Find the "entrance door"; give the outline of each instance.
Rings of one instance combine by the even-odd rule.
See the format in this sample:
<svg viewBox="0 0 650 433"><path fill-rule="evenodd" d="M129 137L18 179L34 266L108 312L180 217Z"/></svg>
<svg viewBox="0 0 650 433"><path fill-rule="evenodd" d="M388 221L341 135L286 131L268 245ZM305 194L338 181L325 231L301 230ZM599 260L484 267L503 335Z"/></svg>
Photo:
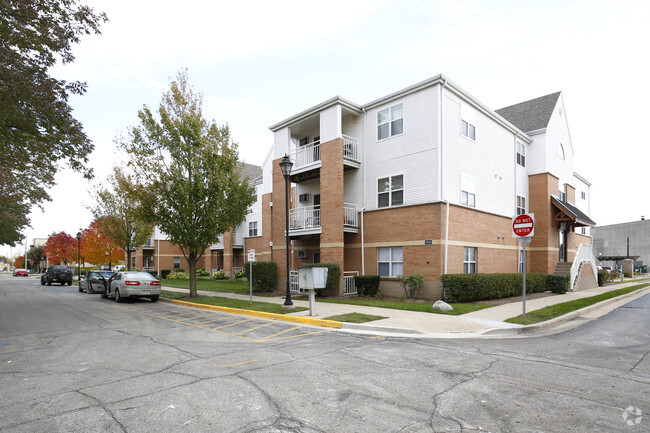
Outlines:
<svg viewBox="0 0 650 433"><path fill-rule="evenodd" d="M313 212L314 226L316 227L320 227L320 194L314 194L313 200L314 208Z"/></svg>
<svg viewBox="0 0 650 433"><path fill-rule="evenodd" d="M559 232L559 261L562 262L566 262L567 260L567 237L566 230L560 229Z"/></svg>
<svg viewBox="0 0 650 433"><path fill-rule="evenodd" d="M320 253L321 252L317 251L313 253L313 263L316 264L320 263Z"/></svg>

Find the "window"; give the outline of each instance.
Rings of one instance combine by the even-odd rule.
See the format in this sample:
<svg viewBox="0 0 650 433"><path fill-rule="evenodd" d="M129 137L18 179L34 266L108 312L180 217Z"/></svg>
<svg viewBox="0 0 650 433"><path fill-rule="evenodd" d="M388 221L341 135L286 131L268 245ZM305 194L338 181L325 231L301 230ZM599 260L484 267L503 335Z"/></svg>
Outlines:
<svg viewBox="0 0 650 433"><path fill-rule="evenodd" d="M518 273L523 273L523 250L519 250L518 269Z"/></svg>
<svg viewBox="0 0 650 433"><path fill-rule="evenodd" d="M467 206L472 207L476 207L475 199L476 189L475 183L476 185L475 179L465 175L461 175L461 204Z"/></svg>
<svg viewBox="0 0 650 433"><path fill-rule="evenodd" d="M586 200L586 194L583 190L581 193L581 198L582 200Z"/></svg>
<svg viewBox="0 0 650 433"><path fill-rule="evenodd" d="M249 222L249 237L258 236L257 225L257 221L251 221L253 222Z"/></svg>
<svg viewBox="0 0 650 433"><path fill-rule="evenodd" d="M464 252L463 273L477 273L477 259L476 261L477 253L477 249L473 247L464 247Z"/></svg>
<svg viewBox="0 0 650 433"><path fill-rule="evenodd" d="M563 189L562 189L558 191L559 199L562 201L566 201L566 185L567 184L563 185Z"/></svg>
<svg viewBox="0 0 650 433"><path fill-rule="evenodd" d="M404 194L403 175L399 175L378 179L378 208L402 205L404 201Z"/></svg>
<svg viewBox="0 0 650 433"><path fill-rule="evenodd" d="M561 160L565 160L565 153L563 145L560 143L559 142L556 150L556 154Z"/></svg>
<svg viewBox="0 0 650 433"><path fill-rule="evenodd" d="M385 247L377 249L378 265L378 275L385 277L395 277L403 274L403 247Z"/></svg>
<svg viewBox="0 0 650 433"><path fill-rule="evenodd" d="M523 167L525 167L526 152L526 148L524 144L518 141L517 142L517 164Z"/></svg>
<svg viewBox="0 0 650 433"><path fill-rule="evenodd" d="M475 140L475 126L463 120L461 120L461 135L462 135L472 140Z"/></svg>
<svg viewBox="0 0 650 433"><path fill-rule="evenodd" d="M378 111L377 120L377 139L380 140L403 133L403 104L401 103L391 107Z"/></svg>
<svg viewBox="0 0 650 433"><path fill-rule="evenodd" d="M180 268L181 264L180 257L174 257L174 269L179 268Z"/></svg>
<svg viewBox="0 0 650 433"><path fill-rule="evenodd" d="M517 198L516 211L516 215L521 215L526 213L526 198L518 195Z"/></svg>

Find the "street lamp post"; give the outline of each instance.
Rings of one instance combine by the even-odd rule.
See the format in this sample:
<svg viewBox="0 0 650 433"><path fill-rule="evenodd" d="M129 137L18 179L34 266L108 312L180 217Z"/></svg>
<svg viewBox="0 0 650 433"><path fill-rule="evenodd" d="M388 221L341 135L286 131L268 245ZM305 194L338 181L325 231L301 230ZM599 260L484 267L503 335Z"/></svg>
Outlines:
<svg viewBox="0 0 650 433"><path fill-rule="evenodd" d="M292 307L293 305L291 298L290 285L290 262L289 264L290 254L289 250L290 248L289 225L289 180L293 164L286 153L285 156L279 164L285 180L285 206L286 228L285 237L286 235L286 292L285 303L282 305L286 308Z"/></svg>
<svg viewBox="0 0 650 433"><path fill-rule="evenodd" d="M79 232L78 231L76 235L78 246L78 258L77 262L78 272L78 278L79 286L81 286L81 280L80 275L81 277L80 270L80 247L81 233Z"/></svg>

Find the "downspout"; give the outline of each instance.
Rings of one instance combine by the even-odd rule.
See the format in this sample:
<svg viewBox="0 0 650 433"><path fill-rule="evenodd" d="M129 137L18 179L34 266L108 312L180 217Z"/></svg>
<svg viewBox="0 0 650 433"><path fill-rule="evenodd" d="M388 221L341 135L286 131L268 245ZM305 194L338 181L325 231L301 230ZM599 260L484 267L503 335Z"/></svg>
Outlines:
<svg viewBox="0 0 650 433"><path fill-rule="evenodd" d="M365 205L361 210L361 263L362 267L361 271L361 275L365 275L365 253L364 232L364 212L366 208Z"/></svg>
<svg viewBox="0 0 650 433"><path fill-rule="evenodd" d="M450 206L448 201L446 201L446 226L445 245L445 249L444 270L444 274L447 274L448 256L449 233L449 212Z"/></svg>
<svg viewBox="0 0 650 433"><path fill-rule="evenodd" d="M361 275L365 275L365 251L364 228L364 212L366 208L366 175L365 171L366 153L366 137L367 113L365 107L362 107L362 112L364 113L363 134L363 153L362 168L363 172L362 183L362 200L364 204L363 208L361 210L361 265L362 263Z"/></svg>
<svg viewBox="0 0 650 433"><path fill-rule="evenodd" d="M439 149L439 156L438 160L439 167L438 171L439 181L439 195L440 201L446 203L446 229L445 240L444 263L444 268L443 273L446 274L448 269L448 257L449 235L449 212L450 208L449 201L445 200L444 201L443 179L442 170L443 172L443 113L442 115L443 107L443 91L447 84L447 80L445 76L439 92L439 101L438 105L439 121L439 131L438 135Z"/></svg>

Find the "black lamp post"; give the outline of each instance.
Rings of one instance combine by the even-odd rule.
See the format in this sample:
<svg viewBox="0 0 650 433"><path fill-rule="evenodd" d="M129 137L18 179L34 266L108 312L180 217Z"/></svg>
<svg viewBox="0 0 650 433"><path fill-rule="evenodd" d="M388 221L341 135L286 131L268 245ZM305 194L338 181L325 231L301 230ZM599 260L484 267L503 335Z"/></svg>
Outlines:
<svg viewBox="0 0 650 433"><path fill-rule="evenodd" d="M290 257L289 248L290 250L289 225L289 194L288 190L289 186L289 180L293 164L286 153L284 157L279 164L285 180L285 199L286 233L285 232L286 240L286 294L284 307L289 307L293 306L290 289L290 265L289 261Z"/></svg>
<svg viewBox="0 0 650 433"><path fill-rule="evenodd" d="M79 286L81 286L80 269L80 247L81 233L79 232L78 231L76 235L78 246L78 258L77 262L78 266L78 278Z"/></svg>

